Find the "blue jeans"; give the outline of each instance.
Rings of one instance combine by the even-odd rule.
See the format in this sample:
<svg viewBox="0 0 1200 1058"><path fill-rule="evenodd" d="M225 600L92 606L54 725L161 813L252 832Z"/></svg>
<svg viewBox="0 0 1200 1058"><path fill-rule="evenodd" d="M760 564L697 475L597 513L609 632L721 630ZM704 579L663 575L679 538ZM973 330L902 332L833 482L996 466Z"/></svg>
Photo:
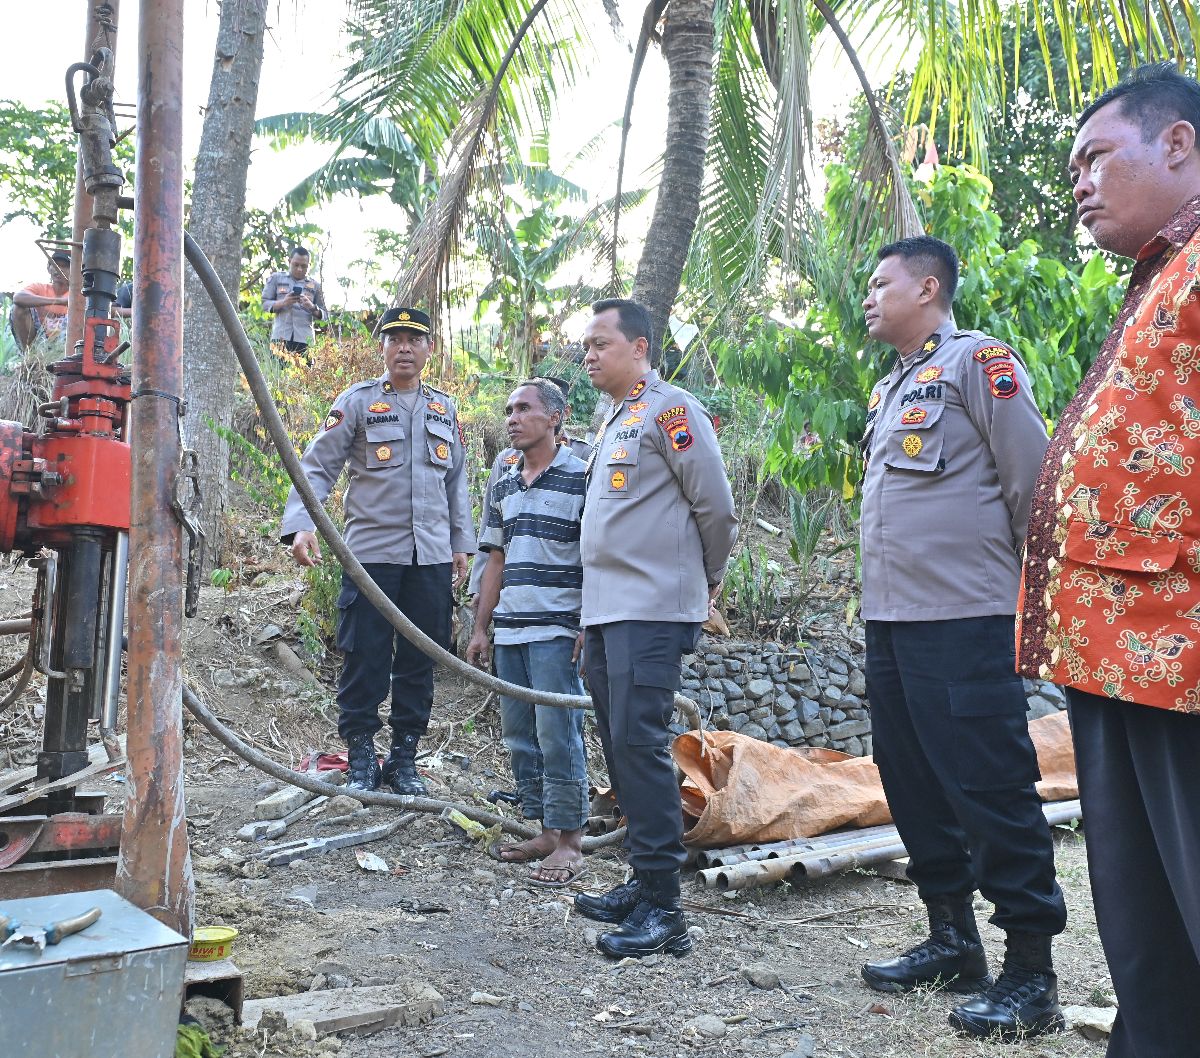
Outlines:
<svg viewBox="0 0 1200 1058"><path fill-rule="evenodd" d="M588 782L583 734L584 710L535 705L509 697L500 696L503 738L509 753L525 819L540 819L546 829L577 830L584 826L589 811ZM565 636L546 641L493 647L496 676L508 682L547 692L574 695L584 694L573 657L574 638Z"/></svg>

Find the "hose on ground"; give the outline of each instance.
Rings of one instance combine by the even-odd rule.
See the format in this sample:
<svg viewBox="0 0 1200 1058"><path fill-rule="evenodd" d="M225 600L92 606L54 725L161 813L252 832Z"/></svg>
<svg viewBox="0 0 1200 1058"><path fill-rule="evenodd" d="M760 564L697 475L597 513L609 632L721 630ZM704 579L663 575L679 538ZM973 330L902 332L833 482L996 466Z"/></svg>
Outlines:
<svg viewBox="0 0 1200 1058"><path fill-rule="evenodd" d="M326 783L306 773L296 772L278 763L248 744L231 731L214 715L186 683L183 689L183 703L196 719L217 741L260 770L280 781L315 794L334 796L348 793L363 804L396 807L424 813L439 813L452 809L487 827L499 825L502 831L523 838L532 838L539 832L535 827L473 806L424 797L403 796L384 792L348 791L343 787ZM619 844L624 839L625 827L602 836L582 838L582 850L587 853Z"/></svg>
<svg viewBox="0 0 1200 1058"><path fill-rule="evenodd" d="M592 708L590 698L538 691L509 683L478 669L459 658L431 639L415 626L378 586L351 552L315 494L304 472L270 393L270 389L232 302L211 264L195 240L184 232L185 255L211 299L235 352L271 439L296 490L320 534L357 588L405 639L446 668L471 682L488 690L535 704L566 708ZM694 731L701 728L700 709L691 699L676 693L675 704Z"/></svg>

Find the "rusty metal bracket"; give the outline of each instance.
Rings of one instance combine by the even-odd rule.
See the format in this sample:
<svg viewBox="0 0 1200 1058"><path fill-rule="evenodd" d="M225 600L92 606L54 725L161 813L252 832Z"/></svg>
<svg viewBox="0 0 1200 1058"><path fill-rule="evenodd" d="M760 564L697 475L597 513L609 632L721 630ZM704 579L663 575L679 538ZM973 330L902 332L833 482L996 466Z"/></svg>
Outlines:
<svg viewBox="0 0 1200 1058"><path fill-rule="evenodd" d="M206 539L201 520L203 501L200 485L198 456L194 449L184 449L181 453L180 465L176 477L171 509L175 517L179 521L188 537L188 550L184 614L189 618L195 616L198 609L201 576L203 569Z"/></svg>

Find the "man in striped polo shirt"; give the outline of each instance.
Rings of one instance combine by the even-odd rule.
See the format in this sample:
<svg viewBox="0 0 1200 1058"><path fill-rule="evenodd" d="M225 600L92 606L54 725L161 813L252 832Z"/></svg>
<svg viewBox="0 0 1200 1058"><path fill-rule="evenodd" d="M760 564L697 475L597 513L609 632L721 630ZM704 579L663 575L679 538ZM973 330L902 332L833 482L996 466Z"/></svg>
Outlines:
<svg viewBox="0 0 1200 1058"><path fill-rule="evenodd" d="M505 407L510 444L520 458L498 477L490 490L479 549L488 555L481 582L475 630L466 652L469 663L488 664L488 623L495 625L495 671L505 681L543 691L583 695L578 670L582 592L580 529L586 486L586 464L555 440L566 410L562 391L547 379L535 378L516 387ZM490 851L501 862L541 862L528 876L531 883L556 888L569 884L582 868L581 834L588 813L588 783L583 735L583 710L535 705L501 696L502 728L525 818L542 820L540 835L520 843L496 843Z"/></svg>

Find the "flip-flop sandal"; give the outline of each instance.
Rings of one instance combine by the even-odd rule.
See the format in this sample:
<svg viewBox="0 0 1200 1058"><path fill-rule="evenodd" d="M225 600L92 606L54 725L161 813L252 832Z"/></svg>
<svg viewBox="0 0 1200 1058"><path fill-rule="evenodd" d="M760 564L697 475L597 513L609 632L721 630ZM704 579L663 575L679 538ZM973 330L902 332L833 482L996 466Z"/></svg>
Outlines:
<svg viewBox="0 0 1200 1058"><path fill-rule="evenodd" d="M508 864L522 864L540 861L543 857L537 854L527 852L522 850L517 856L504 856L500 854L505 850L517 850L519 843L513 842L503 842L498 840L490 844L487 848L487 853L489 857L501 863Z"/></svg>
<svg viewBox="0 0 1200 1058"><path fill-rule="evenodd" d="M543 866L535 869L542 869L568 872L568 878L557 880L543 880L532 877L532 872L525 879L526 884L537 887L551 889L562 889L570 886L582 875L587 871L587 864L583 863L571 866L563 865L558 865L547 867Z"/></svg>

